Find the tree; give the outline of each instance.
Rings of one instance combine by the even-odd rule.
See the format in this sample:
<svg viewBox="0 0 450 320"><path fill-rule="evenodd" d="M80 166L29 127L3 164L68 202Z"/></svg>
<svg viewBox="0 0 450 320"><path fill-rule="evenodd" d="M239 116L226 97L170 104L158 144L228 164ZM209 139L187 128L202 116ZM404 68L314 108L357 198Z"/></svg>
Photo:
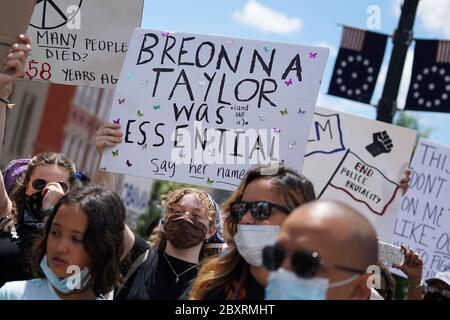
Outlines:
<svg viewBox="0 0 450 320"><path fill-rule="evenodd" d="M418 119L404 111L402 111L397 113L396 118L394 122L394 124L398 126L412 129L417 131L417 135L416 142L422 137L425 138L429 138L430 135L433 129L429 128L425 128L420 125Z"/></svg>

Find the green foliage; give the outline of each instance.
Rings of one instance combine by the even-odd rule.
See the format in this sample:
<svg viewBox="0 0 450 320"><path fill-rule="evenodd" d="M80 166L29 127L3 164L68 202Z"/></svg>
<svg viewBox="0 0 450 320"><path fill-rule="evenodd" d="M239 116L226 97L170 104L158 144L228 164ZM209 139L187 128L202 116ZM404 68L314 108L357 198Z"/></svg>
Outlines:
<svg viewBox="0 0 450 320"><path fill-rule="evenodd" d="M420 125L418 119L404 111L399 111L401 112L397 112L397 115L395 119L394 124L398 126L412 129L417 131L417 135L416 142L422 137L425 138L429 138L430 135L433 129L431 128L425 128Z"/></svg>

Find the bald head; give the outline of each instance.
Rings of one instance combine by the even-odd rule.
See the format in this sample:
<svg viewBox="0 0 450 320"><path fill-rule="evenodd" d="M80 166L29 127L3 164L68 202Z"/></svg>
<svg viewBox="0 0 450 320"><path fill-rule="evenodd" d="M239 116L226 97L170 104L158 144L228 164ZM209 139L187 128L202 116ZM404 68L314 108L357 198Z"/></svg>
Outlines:
<svg viewBox="0 0 450 320"><path fill-rule="evenodd" d="M317 250L322 249L327 256L336 263L349 265L362 270L366 270L368 266L377 264L378 260L378 243L376 233L369 221L354 209L341 203L333 201L314 201L295 209L284 222L283 229L291 240L289 241L306 240L310 245L314 246L318 249L310 248Z"/></svg>

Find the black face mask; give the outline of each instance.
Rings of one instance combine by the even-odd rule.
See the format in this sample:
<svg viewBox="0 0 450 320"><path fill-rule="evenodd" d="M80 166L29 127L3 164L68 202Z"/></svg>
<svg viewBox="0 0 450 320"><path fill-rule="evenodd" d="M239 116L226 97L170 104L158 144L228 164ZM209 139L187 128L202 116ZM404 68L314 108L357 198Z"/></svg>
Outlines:
<svg viewBox="0 0 450 320"><path fill-rule="evenodd" d="M44 220L42 206L43 199L42 192L40 191L29 196L25 196L25 203L23 215L23 224L27 225L32 226L39 229L43 229L44 224L43 221Z"/></svg>
<svg viewBox="0 0 450 320"><path fill-rule="evenodd" d="M424 296L423 300L440 300L449 301L450 299L447 297L438 292L427 292Z"/></svg>

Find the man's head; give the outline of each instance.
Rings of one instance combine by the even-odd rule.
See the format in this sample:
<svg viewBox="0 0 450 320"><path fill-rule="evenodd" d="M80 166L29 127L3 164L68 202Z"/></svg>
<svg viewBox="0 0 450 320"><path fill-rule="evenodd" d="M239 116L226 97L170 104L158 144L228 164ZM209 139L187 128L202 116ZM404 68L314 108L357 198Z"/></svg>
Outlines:
<svg viewBox="0 0 450 320"><path fill-rule="evenodd" d="M292 279L291 284L287 285L292 289L293 282L298 284L297 290L291 291L304 292L307 296L309 291L317 294L312 298L319 298L318 287L322 286L322 290L326 291L326 299L368 299L370 292L367 283L369 275L365 272L370 265L376 265L378 260L378 248L376 232L367 219L353 209L340 203L331 201L315 201L299 207L292 212L282 225L279 240L271 255L270 250L266 250L265 255L266 265L270 266L270 261L282 260L281 265L282 269L277 274L285 274L278 279ZM296 276L295 281L292 273L283 272L285 270L294 272ZM277 268L275 263L271 269ZM269 284L268 293L271 289ZM326 280L330 281L328 286ZM290 277L285 277L287 273Z"/></svg>
<svg viewBox="0 0 450 320"><path fill-rule="evenodd" d="M445 272L440 272L436 274L434 278L428 279L426 280L427 286L427 291L424 297L424 300L450 300L450 271Z"/></svg>

